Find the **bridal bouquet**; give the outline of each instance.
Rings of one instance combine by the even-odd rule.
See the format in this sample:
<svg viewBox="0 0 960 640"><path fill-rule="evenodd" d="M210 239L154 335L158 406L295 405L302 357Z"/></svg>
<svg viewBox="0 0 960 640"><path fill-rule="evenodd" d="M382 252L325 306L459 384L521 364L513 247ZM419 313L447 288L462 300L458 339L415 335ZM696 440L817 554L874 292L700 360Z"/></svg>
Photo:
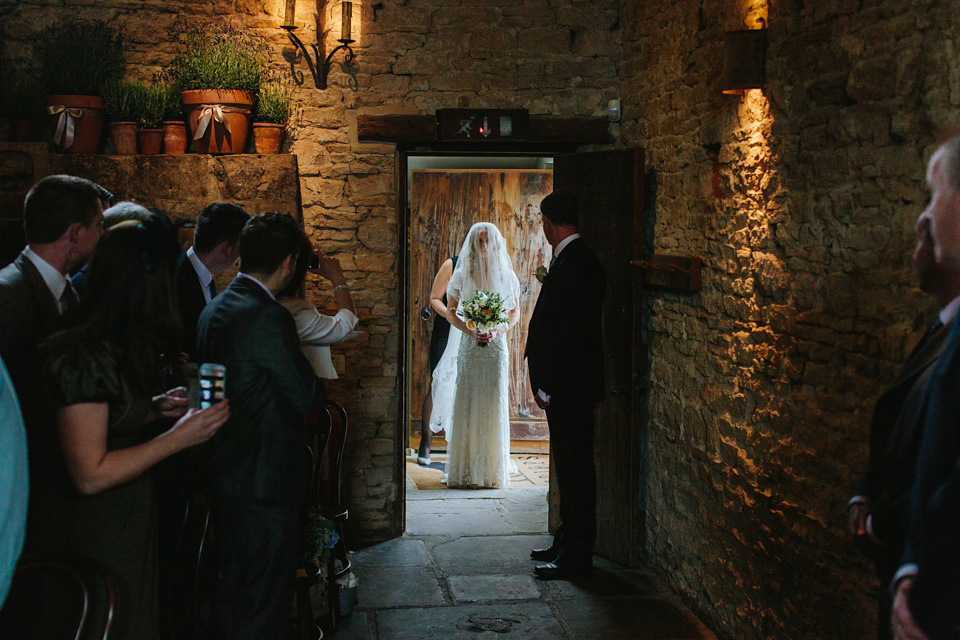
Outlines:
<svg viewBox="0 0 960 640"><path fill-rule="evenodd" d="M503 303L503 297L497 293L489 293L477 290L472 297L461 302L456 312L457 316L463 320L469 329L481 332L487 332L495 328L509 326L509 321ZM488 343L478 341L478 346L485 347Z"/></svg>

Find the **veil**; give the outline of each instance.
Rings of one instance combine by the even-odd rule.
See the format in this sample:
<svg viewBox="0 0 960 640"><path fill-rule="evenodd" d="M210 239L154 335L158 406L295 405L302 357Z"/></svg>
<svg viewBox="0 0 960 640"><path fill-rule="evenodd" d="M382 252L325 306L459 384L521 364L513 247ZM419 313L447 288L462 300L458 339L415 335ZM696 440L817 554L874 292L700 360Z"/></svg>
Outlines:
<svg viewBox="0 0 960 640"><path fill-rule="evenodd" d="M471 297L478 291L500 294L503 300L503 309L509 311L518 305L519 283L506 247L506 241L495 224L487 222L481 222L473 225L467 233L446 291L448 299L454 298L461 302ZM433 375L431 386L433 402L430 424L431 432L444 430L446 441L450 440L452 427L453 407L457 382L457 358L462 332L451 326L446 347Z"/></svg>

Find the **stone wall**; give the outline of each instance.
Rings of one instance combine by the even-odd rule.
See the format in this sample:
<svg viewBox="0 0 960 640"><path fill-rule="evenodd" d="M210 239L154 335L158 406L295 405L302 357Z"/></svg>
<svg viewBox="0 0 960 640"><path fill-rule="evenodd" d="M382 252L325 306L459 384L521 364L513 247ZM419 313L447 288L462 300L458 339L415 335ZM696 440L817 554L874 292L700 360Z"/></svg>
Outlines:
<svg viewBox="0 0 960 640"><path fill-rule="evenodd" d="M330 395L345 405L352 421L345 467L346 496L351 510L351 541L389 537L401 534L402 494L398 416L399 277L394 146L357 143L357 114L431 114L439 107L524 107L534 114L569 116L603 115L607 100L615 96L619 59L618 0L381 0L354 4L355 61L346 67L338 53L329 77L329 90L316 90L303 59L294 62L307 76L306 84L295 92L298 113L285 150L298 154L305 226L322 249L339 257L352 288L364 336L336 350L346 355L346 375L328 387ZM26 0L15 2L0 0L0 36L3 42L2 62L27 69L35 64L39 30L74 13L125 27L129 78L145 80L170 61L174 48L167 32L179 15L200 23L226 18L263 37L270 48L270 67L286 76L294 54L280 25L283 8L282 0L214 0L210 2L118 0ZM339 33L339 3L328 8L302 0L297 8L300 38L313 42L318 26L311 15L317 10L321 32L329 30L326 42L329 51ZM332 303L328 284L308 286L308 296L322 308Z"/></svg>
<svg viewBox="0 0 960 640"><path fill-rule="evenodd" d="M645 146L656 195L654 245L658 252L703 257L703 291L696 296L650 295L646 302L652 368L649 405L646 555L721 636L736 638L868 638L874 633L876 583L867 563L856 556L845 532L844 507L856 476L866 460L868 423L873 401L935 311L931 302L915 288L909 261L914 220L925 204L923 172L939 127L960 115L960 91L955 44L959 35L955 4L944 0L783 0L779 1L672 0L622 3L622 93L625 101L621 143ZM768 87L740 98L719 94L723 31L758 27L761 16L769 22Z"/></svg>

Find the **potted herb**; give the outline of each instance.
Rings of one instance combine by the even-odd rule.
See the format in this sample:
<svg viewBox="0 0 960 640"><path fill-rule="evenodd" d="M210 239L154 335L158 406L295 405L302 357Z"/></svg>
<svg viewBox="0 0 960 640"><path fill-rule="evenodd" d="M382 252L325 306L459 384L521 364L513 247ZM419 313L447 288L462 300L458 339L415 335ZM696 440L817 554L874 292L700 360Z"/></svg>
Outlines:
<svg viewBox="0 0 960 640"><path fill-rule="evenodd" d="M99 147L103 125L103 91L109 83L120 80L123 74L124 62L122 35L104 22L75 19L48 28L41 37L42 47L41 57L43 78L48 93L47 110L52 117L56 133L53 139L59 150L70 153L97 153Z"/></svg>
<svg viewBox="0 0 960 640"><path fill-rule="evenodd" d="M137 137L141 154L160 154L163 147L164 134L163 123L165 112L166 89L164 85L153 84L144 87L144 98L138 121Z"/></svg>
<svg viewBox="0 0 960 640"><path fill-rule="evenodd" d="M254 114L254 122L253 127L256 152L260 154L275 154L279 152L285 130L290 117L292 92L289 87L277 81L272 81L262 85L258 94Z"/></svg>
<svg viewBox="0 0 960 640"><path fill-rule="evenodd" d="M259 89L266 64L264 45L245 32L227 24L203 29L178 29L181 39L181 49L174 58L172 66L186 112L191 134L199 153L242 153L245 147L255 95Z"/></svg>
<svg viewBox="0 0 960 640"><path fill-rule="evenodd" d="M142 84L120 81L113 81L108 83L104 90L103 100L105 112L110 121L110 129L116 154L121 155L137 154L137 119L142 107L144 96L144 88Z"/></svg>
<svg viewBox="0 0 960 640"><path fill-rule="evenodd" d="M41 95L33 78L26 74L9 71L0 76L0 140L27 141L29 137L33 118L40 112L40 106L42 102Z"/></svg>
<svg viewBox="0 0 960 640"><path fill-rule="evenodd" d="M163 128L164 132L163 143L164 154L185 154L188 144L186 127L183 117L183 111L180 92L175 83L164 73L154 76L154 80L163 88Z"/></svg>

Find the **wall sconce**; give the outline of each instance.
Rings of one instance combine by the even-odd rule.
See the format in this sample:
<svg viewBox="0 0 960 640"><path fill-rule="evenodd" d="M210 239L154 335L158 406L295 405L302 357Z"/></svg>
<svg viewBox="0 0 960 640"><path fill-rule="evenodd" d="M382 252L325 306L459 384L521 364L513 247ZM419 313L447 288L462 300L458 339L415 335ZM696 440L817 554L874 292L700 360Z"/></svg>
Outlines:
<svg viewBox="0 0 960 640"><path fill-rule="evenodd" d="M722 93L741 95L748 89L764 89L766 82L766 69L767 30L765 21L761 18L761 29L731 31L724 34L723 69L721 87Z"/></svg>
<svg viewBox="0 0 960 640"><path fill-rule="evenodd" d="M344 59L347 63L352 61L355 55L350 45L354 40L351 35L353 3L348 1L341 2L342 19L341 24L341 37L337 39L340 45L335 48L324 58L321 44L317 43L309 44L314 51L315 59L311 55L307 48L294 32L297 28L295 22L296 0L285 0L285 6L284 21L281 28L287 31L289 37L296 50L302 52L314 79L316 88L321 89L327 89L327 78L334 55L341 49L345 49L347 53ZM303 83L303 73L293 70L294 80L299 84ZM323 38L318 34L318 41Z"/></svg>

